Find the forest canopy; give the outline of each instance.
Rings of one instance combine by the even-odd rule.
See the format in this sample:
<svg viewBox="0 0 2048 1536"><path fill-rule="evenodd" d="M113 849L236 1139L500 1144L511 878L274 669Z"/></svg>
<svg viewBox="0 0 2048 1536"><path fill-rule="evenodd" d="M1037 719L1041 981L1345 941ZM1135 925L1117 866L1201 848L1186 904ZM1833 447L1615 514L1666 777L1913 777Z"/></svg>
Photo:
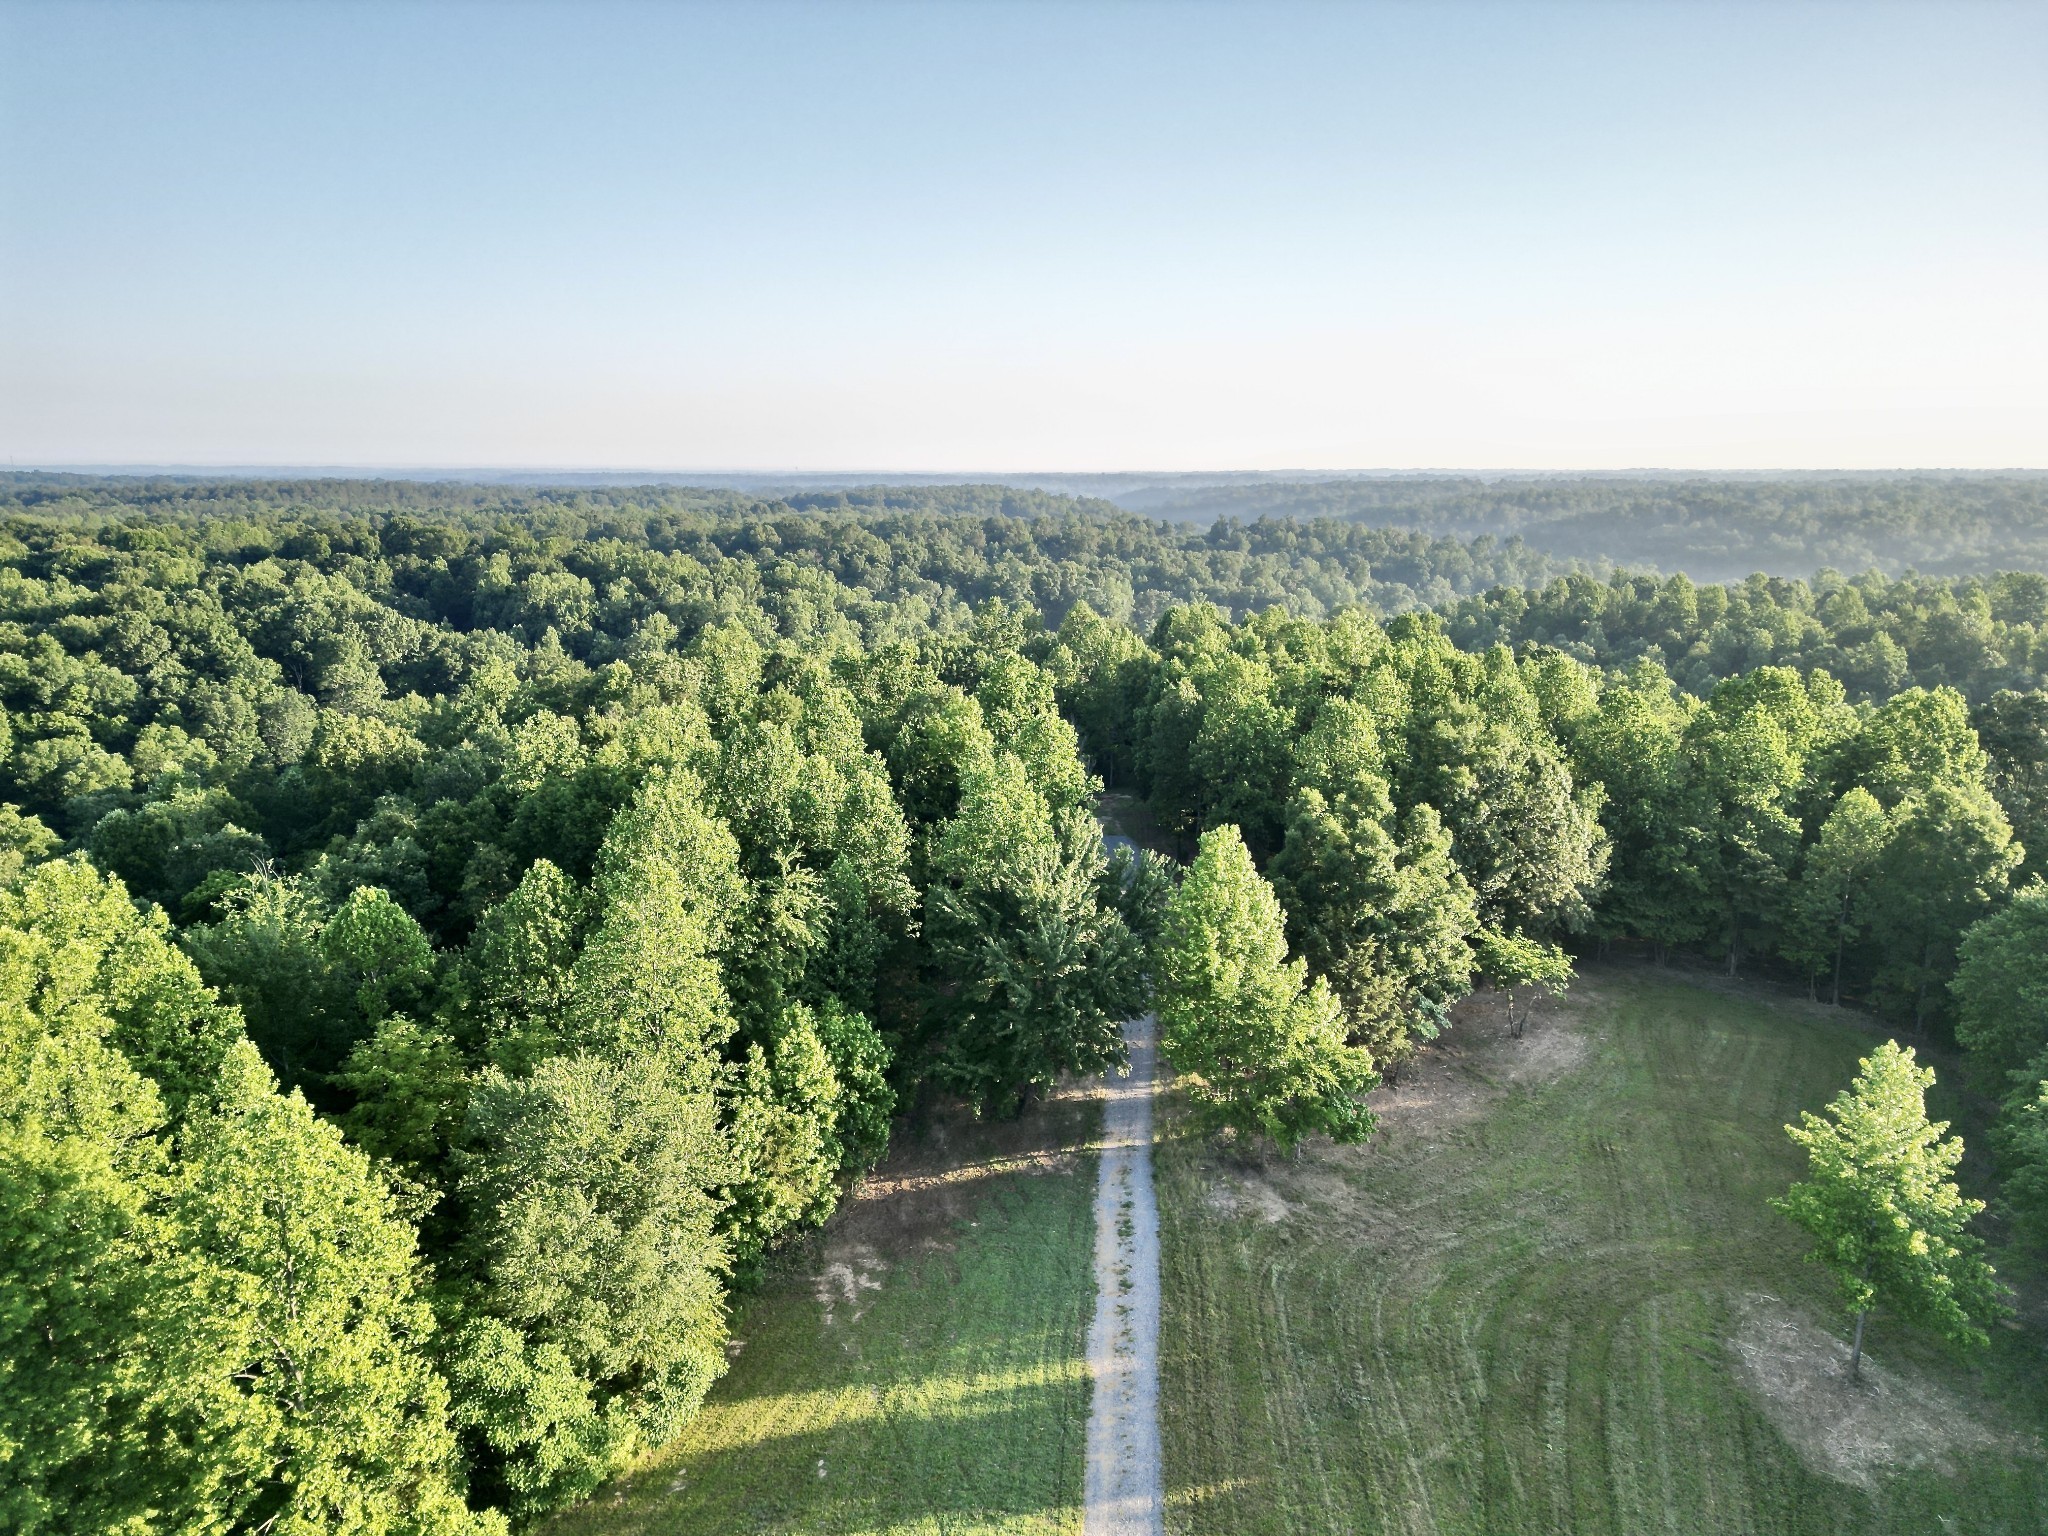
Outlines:
<svg viewBox="0 0 2048 1536"><path fill-rule="evenodd" d="M2048 1230L2048 947L2040 942L2048 820L2048 580L2029 571L1710 582L1563 567L1514 538L1277 518L1180 526L1077 497L985 486L809 491L779 500L701 489L13 476L0 484L0 1143L8 1295L0 1348L23 1389L0 1401L4 1519L15 1527L455 1533L525 1525L583 1496L688 1421L723 1368L730 1303L936 1104L1022 1115L1057 1081L1122 1061L1121 1021L1157 1000L1165 1041L1210 1126L1250 1147L1371 1134L1362 1094L1441 1034L1460 998L1490 990L1518 1022L1533 991L1569 986L1573 956L1620 948L1764 973L1966 1049L2005 1104L1998 1149L2022 1228ZM1106 854L1095 814L1104 784L1145 799L1178 859Z"/></svg>

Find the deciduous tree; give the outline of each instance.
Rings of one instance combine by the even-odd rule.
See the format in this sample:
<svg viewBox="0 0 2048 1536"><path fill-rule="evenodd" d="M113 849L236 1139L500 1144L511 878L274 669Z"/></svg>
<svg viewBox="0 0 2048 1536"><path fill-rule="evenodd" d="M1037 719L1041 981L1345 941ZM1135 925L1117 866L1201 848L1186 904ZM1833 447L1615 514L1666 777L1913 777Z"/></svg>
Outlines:
<svg viewBox="0 0 2048 1536"><path fill-rule="evenodd" d="M1309 982L1304 961L1287 961L1284 917L1270 886L1259 876L1236 828L1227 824L1203 834L1197 857L1173 900L1156 960L1158 1010L1163 1047L1185 1080L1202 1123L1232 1132L1246 1146L1268 1140L1286 1151L1311 1134L1325 1133L1342 1142L1368 1137L1377 1121L1360 1099L1377 1081L1369 1053L1346 1043L1341 1007L1324 982Z"/></svg>
<svg viewBox="0 0 2048 1536"><path fill-rule="evenodd" d="M1890 1041L1863 1060L1854 1083L1830 1103L1825 1116L1808 1111L1786 1133L1808 1153L1810 1176L1770 1203L1816 1240L1810 1257L1829 1272L1844 1308L1856 1321L1850 1374L1859 1375L1865 1320L1879 1306L1910 1323L1927 1326L1957 1344L1984 1344L1984 1325L2003 1310L2002 1292L1968 1224L1984 1203L1964 1198L1952 1178L1964 1145L1947 1134L1947 1122L1929 1123L1923 1097L1935 1074L1916 1065L1913 1052Z"/></svg>

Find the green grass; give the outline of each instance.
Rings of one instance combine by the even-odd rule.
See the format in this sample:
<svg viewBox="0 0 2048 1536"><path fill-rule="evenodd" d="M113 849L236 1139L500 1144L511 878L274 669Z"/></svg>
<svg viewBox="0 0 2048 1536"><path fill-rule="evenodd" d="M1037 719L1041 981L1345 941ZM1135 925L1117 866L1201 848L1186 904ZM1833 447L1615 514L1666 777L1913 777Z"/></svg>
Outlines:
<svg viewBox="0 0 2048 1536"><path fill-rule="evenodd" d="M1961 1455L1952 1473L1903 1472L1866 1491L1811 1473L1750 1398L1723 1344L1739 1294L1764 1291L1831 1320L1818 1271L1802 1262L1799 1236L1763 1204L1803 1170L1780 1126L1839 1090L1878 1037L1807 1008L1741 1000L1646 971L1598 972L1573 1008L1586 1055L1555 1080L1508 1088L1468 1121L1431 1130L1407 1121L1369 1149L1327 1149L1254 1175L1223 1167L1187 1138L1170 1139L1158 1158L1163 1237L1162 1412L1170 1531L1204 1533L1410 1532L1507 1533L2014 1533L2048 1531L2048 1462L2019 1450ZM1955 1394L1987 1425L2031 1439L2048 1424L2040 1332L1994 1329L1992 1349L1967 1361L1879 1316L1869 1338L1876 1361ZM1220 1213L1216 1192L1256 1182L1261 1197ZM1497 1075L1518 1045L1500 1041L1471 1059Z"/></svg>
<svg viewBox="0 0 2048 1536"><path fill-rule="evenodd" d="M895 1211L856 1204L741 1306L734 1331L744 1345L684 1438L643 1460L628 1477L548 1527L553 1536L715 1536L719 1533L1010 1533L1025 1536L1078 1531L1089 1391L1084 1340L1094 1301L1092 1266L1094 1159L1084 1150L1100 1116L1091 1103L1070 1103L1046 1109L1034 1133L1066 1149L1057 1172L1004 1172L1016 1162L986 1159L987 1146L944 1159L963 1175L940 1191L887 1196ZM829 1322L815 1280L832 1262L846 1262L880 1286L836 1294Z"/></svg>

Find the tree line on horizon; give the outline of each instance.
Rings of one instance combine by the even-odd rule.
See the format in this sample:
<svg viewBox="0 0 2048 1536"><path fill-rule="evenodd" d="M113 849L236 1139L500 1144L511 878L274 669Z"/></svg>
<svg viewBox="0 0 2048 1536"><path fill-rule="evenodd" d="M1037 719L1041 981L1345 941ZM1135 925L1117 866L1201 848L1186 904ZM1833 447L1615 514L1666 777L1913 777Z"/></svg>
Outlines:
<svg viewBox="0 0 2048 1536"><path fill-rule="evenodd" d="M1484 532L1517 539L1543 556L1560 562L1685 573L1701 582L1734 582L1754 573L1793 577L1820 569L1961 575L2007 569L2048 570L2048 474L1901 474L1500 476L1418 475L1162 487L1124 498L1135 509L1173 521L1337 520L1440 537L1469 538Z"/></svg>
<svg viewBox="0 0 2048 1536"><path fill-rule="evenodd" d="M1459 996L1558 985L1585 946L1626 941L1778 967L1928 1035L1950 1035L2018 1086L2000 1134L2008 1199L2021 1214L2048 1209L2048 898L2037 883L2048 752L2039 692L2018 692L2040 624L2023 583L1914 587L1886 613L1957 612L1992 629L1991 650L1955 650L1935 623L1901 619L1906 669L1857 698L1815 661L1750 667L1711 637L1802 601L1830 644L1854 646L1834 589L1697 589L1691 628L1565 632L1578 603L1659 605L1671 584L1543 587L1509 620L1503 587L1471 609L1295 613L1256 592L1327 553L1194 542L1174 584L1136 600L1143 521L1056 507L830 509L568 497L319 484L316 493L235 483L165 485L161 503L64 483L0 523L0 1122L6 1181L0 1354L32 1388L0 1399L5 1518L20 1529L466 1531L527 1524L584 1495L688 1419L721 1369L728 1304L887 1150L892 1126L947 1100L1014 1115L1057 1079L1120 1061L1119 1022L1157 992L1166 1041L1212 1127L1256 1144L1371 1132L1359 1095L1440 1029ZM1092 814L1102 778L1143 795L1194 864L1106 856ZM1915 667L1961 667L1954 686L1906 687Z"/></svg>

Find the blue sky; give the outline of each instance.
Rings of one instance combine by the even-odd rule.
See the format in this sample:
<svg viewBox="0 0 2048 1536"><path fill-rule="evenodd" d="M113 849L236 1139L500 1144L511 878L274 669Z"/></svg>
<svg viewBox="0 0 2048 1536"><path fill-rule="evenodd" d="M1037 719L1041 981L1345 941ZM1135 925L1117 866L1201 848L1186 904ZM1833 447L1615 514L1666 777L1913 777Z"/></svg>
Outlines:
<svg viewBox="0 0 2048 1536"><path fill-rule="evenodd" d="M0 449L22 464L136 462L989 471L1200 468L2048 466L2048 5L1624 4L753 4L88 5L0 3Z"/></svg>

